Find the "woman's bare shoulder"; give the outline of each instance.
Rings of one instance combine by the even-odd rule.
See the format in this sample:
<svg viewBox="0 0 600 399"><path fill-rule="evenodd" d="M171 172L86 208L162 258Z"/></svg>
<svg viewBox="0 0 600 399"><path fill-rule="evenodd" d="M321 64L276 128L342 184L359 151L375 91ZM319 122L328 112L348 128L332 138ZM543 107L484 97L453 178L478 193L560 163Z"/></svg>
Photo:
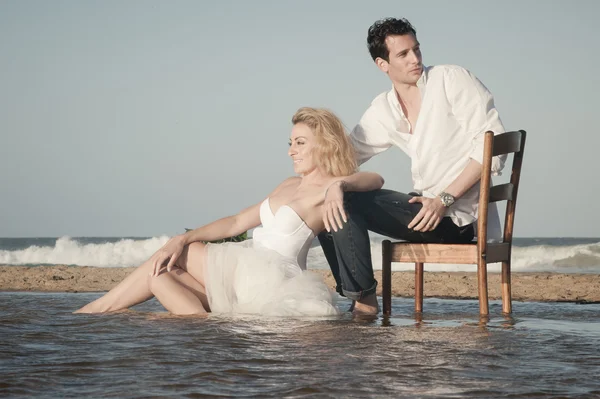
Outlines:
<svg viewBox="0 0 600 399"><path fill-rule="evenodd" d="M283 181L274 189L270 195L271 196L275 195L276 194L282 190L284 190L291 187L296 186L300 183L301 179L301 178L297 176L293 176L288 178Z"/></svg>
<svg viewBox="0 0 600 399"><path fill-rule="evenodd" d="M286 188L292 186L296 186L300 183L301 179L301 177L297 176L293 176L286 179L281 183L279 184L278 189L282 188Z"/></svg>

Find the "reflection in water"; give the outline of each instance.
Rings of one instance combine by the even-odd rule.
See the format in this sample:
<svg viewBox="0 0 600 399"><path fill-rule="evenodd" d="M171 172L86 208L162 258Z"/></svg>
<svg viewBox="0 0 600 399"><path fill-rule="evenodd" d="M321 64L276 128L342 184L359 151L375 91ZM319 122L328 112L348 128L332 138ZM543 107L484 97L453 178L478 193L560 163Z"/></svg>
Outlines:
<svg viewBox="0 0 600 399"><path fill-rule="evenodd" d="M516 323L516 320L510 315L503 315L503 317L504 321L500 324L503 328L508 329L513 329Z"/></svg>
<svg viewBox="0 0 600 399"><path fill-rule="evenodd" d="M490 318L479 319L477 302L427 299L426 313L414 315L412 299L393 299L393 316L372 319L354 318L349 313L333 318L283 318L210 316L206 318L170 316L153 300L133 310L102 316L73 315L69 312L100 294L48 294L0 293L0 396L74 397L174 397L230 396L269 397L397 397L401 396L486 398L499 396L522 397L600 396L597 378L600 372L600 305L516 303L514 316L501 316L501 304L492 302Z"/></svg>

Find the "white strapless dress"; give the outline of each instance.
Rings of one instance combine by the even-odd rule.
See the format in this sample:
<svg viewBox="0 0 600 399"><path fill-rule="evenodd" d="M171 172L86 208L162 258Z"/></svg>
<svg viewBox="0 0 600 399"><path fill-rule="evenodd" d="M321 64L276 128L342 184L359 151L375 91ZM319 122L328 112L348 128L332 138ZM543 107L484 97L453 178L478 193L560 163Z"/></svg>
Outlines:
<svg viewBox="0 0 600 399"><path fill-rule="evenodd" d="M261 226L253 231L253 239L238 243L208 244L205 271L205 286L211 311L215 313L229 313L260 314L276 316L326 316L338 314L339 310L335 307L333 294L326 285L320 275L305 270L308 251L314 236L313 232L292 208L285 204L273 215L268 198L261 204L260 211Z"/></svg>

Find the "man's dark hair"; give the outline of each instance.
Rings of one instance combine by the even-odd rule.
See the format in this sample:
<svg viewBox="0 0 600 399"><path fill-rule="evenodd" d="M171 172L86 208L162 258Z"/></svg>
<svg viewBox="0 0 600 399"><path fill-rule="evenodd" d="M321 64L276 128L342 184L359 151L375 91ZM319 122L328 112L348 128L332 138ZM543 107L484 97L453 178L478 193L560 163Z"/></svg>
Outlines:
<svg viewBox="0 0 600 399"><path fill-rule="evenodd" d="M389 62L389 50L385 42L387 37L393 35L402 35L411 34L416 37L416 31L409 21L403 18L387 18L376 21L369 29L367 39L368 48L372 58L374 61L379 57Z"/></svg>

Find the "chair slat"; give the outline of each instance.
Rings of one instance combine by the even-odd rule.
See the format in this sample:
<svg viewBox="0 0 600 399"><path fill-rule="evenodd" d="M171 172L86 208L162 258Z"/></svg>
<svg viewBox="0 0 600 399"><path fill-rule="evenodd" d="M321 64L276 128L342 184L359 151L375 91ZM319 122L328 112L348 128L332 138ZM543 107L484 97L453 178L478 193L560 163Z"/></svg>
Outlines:
<svg viewBox="0 0 600 399"><path fill-rule="evenodd" d="M511 132L507 132L496 136L494 140L493 156L495 156L517 152L521 151L521 139L522 131L513 131Z"/></svg>
<svg viewBox="0 0 600 399"><path fill-rule="evenodd" d="M475 243L471 244L436 244L418 243L398 242L391 244L391 258L392 262L420 263L440 263L463 264L472 264L477 263L477 246Z"/></svg>
<svg viewBox="0 0 600 399"><path fill-rule="evenodd" d="M505 184L497 185L490 188L489 203L494 202L506 200L513 200L514 185L511 183L507 183Z"/></svg>
<svg viewBox="0 0 600 399"><path fill-rule="evenodd" d="M510 243L489 243L487 246L486 257L486 261L489 263L501 262L506 261L510 259Z"/></svg>
<svg viewBox="0 0 600 399"><path fill-rule="evenodd" d="M522 134L521 141L521 150L519 153L515 153L513 160L512 171L510 182L514 185L513 196L513 200L507 203L505 218L504 237L504 242L512 242L514 222L515 210L517 198L524 152L527 133L521 129Z"/></svg>

